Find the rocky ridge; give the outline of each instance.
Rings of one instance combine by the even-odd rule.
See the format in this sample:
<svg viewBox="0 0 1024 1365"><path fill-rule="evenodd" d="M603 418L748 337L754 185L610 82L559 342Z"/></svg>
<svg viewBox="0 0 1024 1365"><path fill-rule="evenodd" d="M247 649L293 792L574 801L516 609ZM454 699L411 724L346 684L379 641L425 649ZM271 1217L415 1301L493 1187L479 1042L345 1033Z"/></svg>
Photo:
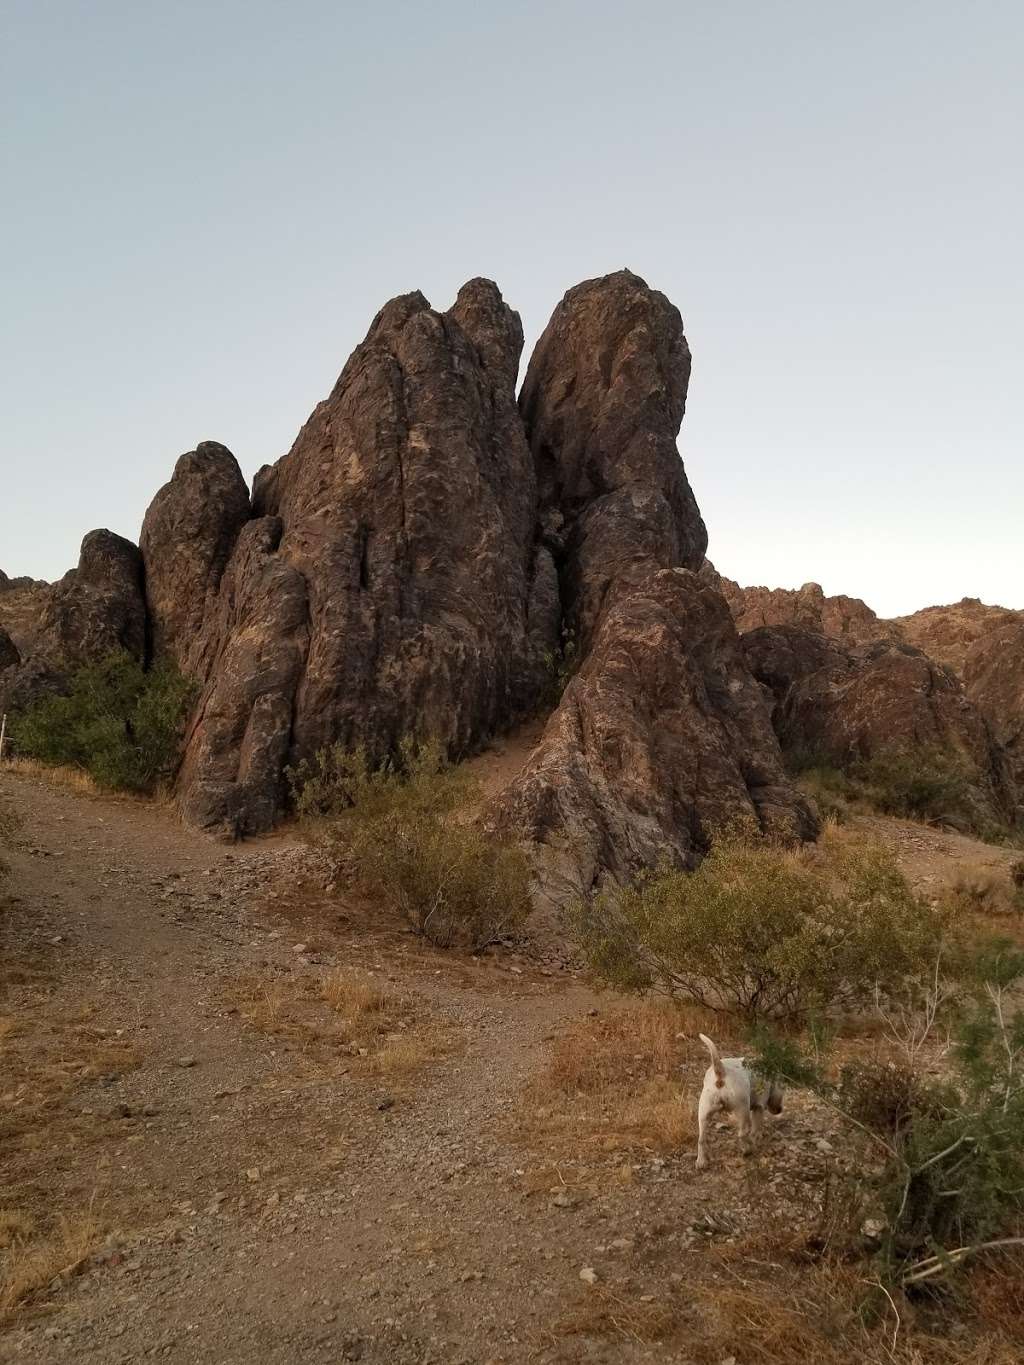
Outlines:
<svg viewBox="0 0 1024 1365"><path fill-rule="evenodd" d="M187 821L228 839L271 829L283 810L286 769L334 741L386 757L406 734L435 735L458 760L549 706L553 688L575 669L528 762L491 801L484 817L493 829L530 843L542 896L553 902L663 860L693 867L717 827L740 818L786 838L814 837L815 814L787 776L779 740L862 752L887 734L953 745L977 759L991 807L1008 803L1003 749L1019 746L1019 697L978 654L973 702L949 670L901 643L906 623L882 621L859 599L827 597L816 583L795 591L741 588L706 562L707 533L675 443L685 411L691 358L678 309L627 270L571 288L536 346L517 402L515 387L523 340L520 320L490 280L470 280L444 313L415 291L386 304L285 457L258 472L250 494L233 454L211 440L182 456L145 515L139 548L105 530L87 535L78 567L53 586L0 581L0 704L13 706L63 684L70 670L120 647L148 663L169 658L197 683L175 792ZM28 594L34 612L10 612Z"/></svg>

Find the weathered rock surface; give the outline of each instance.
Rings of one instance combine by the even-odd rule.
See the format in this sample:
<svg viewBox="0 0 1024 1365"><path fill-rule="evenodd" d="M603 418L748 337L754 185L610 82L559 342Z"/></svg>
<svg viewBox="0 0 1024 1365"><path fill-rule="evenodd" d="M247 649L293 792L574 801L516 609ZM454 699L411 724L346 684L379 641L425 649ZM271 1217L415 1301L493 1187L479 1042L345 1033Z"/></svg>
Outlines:
<svg viewBox="0 0 1024 1365"><path fill-rule="evenodd" d="M968 655L975 643L995 628L1024 624L1024 612L982 603L978 598L964 598L959 603L925 608L911 615L893 619L891 624L907 642L964 676Z"/></svg>
<svg viewBox="0 0 1024 1365"><path fill-rule="evenodd" d="M798 589L771 589L763 586L741 587L738 583L719 574L706 560L700 572L717 586L728 602L738 630L742 633L764 626L791 626L854 643L864 643L884 638L899 638L894 623L880 620L872 609L860 599L843 595L827 596L819 584L810 581Z"/></svg>
<svg viewBox="0 0 1024 1365"><path fill-rule="evenodd" d="M208 440L178 459L171 480L159 490L146 512L139 543L145 569L145 591L152 658L171 657L180 666L187 666L187 655L200 634L205 616L215 596L239 532L251 514L248 488L235 458L226 447Z"/></svg>
<svg viewBox="0 0 1024 1365"><path fill-rule="evenodd" d="M310 756L325 743L363 744L383 756L406 734L434 735L458 757L534 708L549 671L545 656L557 641L558 607L554 566L548 549L535 546L536 492L532 461L515 402L514 385L523 338L519 319L489 280L464 285L452 310L439 314L416 292L393 300L381 310L326 401L317 407L286 457L258 474L252 496L257 522L245 527L224 574L218 598L186 655L203 688L178 786L182 809L198 822L230 833L268 828L282 796L282 764Z"/></svg>
<svg viewBox="0 0 1024 1365"><path fill-rule="evenodd" d="M9 634L4 628L0 626L0 672L13 667L21 663L21 655Z"/></svg>
<svg viewBox="0 0 1024 1365"><path fill-rule="evenodd" d="M654 571L639 583L630 580L614 589L601 617L591 651L567 690L524 770L494 802L489 817L497 830L524 835L537 845L536 870L543 897L556 904L587 891L608 878L623 880L662 861L691 869L706 851L714 831L738 822L789 840L813 837L817 826L810 808L788 781L758 684L750 674L724 598L692 572L679 568Z"/></svg>
<svg viewBox="0 0 1024 1365"><path fill-rule="evenodd" d="M703 559L708 537L675 443L685 409L691 359L678 309L628 269L575 286L560 302L533 353L519 401L536 466L544 537L559 563L567 621L585 652L610 585L629 578L640 582L651 569L679 566L697 570Z"/></svg>
<svg viewBox="0 0 1024 1365"><path fill-rule="evenodd" d="M978 814L996 823L1012 819L1016 798L1003 756L983 715L965 693L963 685L952 671L905 643L882 641L866 646L853 646L790 626L760 628L742 635L743 649L752 672L774 699L773 720L784 751L794 758L813 759L841 768L889 750L942 749L961 756L976 773L975 795Z"/></svg>
<svg viewBox="0 0 1024 1365"><path fill-rule="evenodd" d="M967 648L963 666L966 694L985 716L997 741L1002 747L1013 776L1019 800L1024 807L1024 613L1018 613L1015 621L1009 614L1003 623L988 630ZM1020 816L1024 822L1024 808Z"/></svg>
<svg viewBox="0 0 1024 1365"><path fill-rule="evenodd" d="M813 836L816 820L787 778L760 689L748 671L727 604L716 588L692 572L702 564L707 537L674 443L686 402L691 357L677 309L627 271L571 289L557 309L531 362L520 402L538 471L543 532L560 568L563 612L574 631L583 660L524 770L491 802L486 818L496 830L531 841L541 898L557 903L664 861L692 868L707 848L714 830L738 821L795 839Z"/></svg>
<svg viewBox="0 0 1024 1365"><path fill-rule="evenodd" d="M38 614L20 641L12 635L21 655L21 664L5 670L0 692L2 704L13 708L25 705L47 692L60 690L69 673L121 649L142 660L145 648L145 613L141 557L135 544L103 528L88 533L82 542L78 566L56 583L39 591Z"/></svg>

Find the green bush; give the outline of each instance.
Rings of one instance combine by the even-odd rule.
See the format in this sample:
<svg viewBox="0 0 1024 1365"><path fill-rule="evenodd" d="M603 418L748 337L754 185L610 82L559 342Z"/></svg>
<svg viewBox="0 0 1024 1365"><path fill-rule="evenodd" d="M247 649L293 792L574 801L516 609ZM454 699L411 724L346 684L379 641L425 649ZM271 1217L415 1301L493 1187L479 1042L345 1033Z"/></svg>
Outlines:
<svg viewBox="0 0 1024 1365"><path fill-rule="evenodd" d="M67 695L45 698L14 718L11 729L16 752L47 764L85 769L100 786L114 790L148 792L173 773L178 761L182 734L193 686L171 666L163 663L148 671L128 653L117 653L96 664L82 668L71 677Z"/></svg>
<svg viewBox="0 0 1024 1365"><path fill-rule="evenodd" d="M876 989L900 982L934 960L944 928L940 914L912 893L891 855L881 847L826 839L820 847L795 851L732 836L720 839L694 873L663 871L628 887L609 890L575 906L569 917L589 965L606 983L632 992L652 989L749 1018L803 1018L828 1006L850 1006L868 1000Z"/></svg>
<svg viewBox="0 0 1024 1365"><path fill-rule="evenodd" d="M404 741L396 759L374 765L363 748L350 752L339 746L320 751L312 764L303 764L289 773L295 806L315 841L329 854L339 874L401 913L415 930L443 948L457 944L478 949L519 928L529 912L529 867L519 847L494 840L464 819L465 809L479 794L468 774L447 762L439 744Z"/></svg>
<svg viewBox="0 0 1024 1365"><path fill-rule="evenodd" d="M977 1255L1020 1244L1021 1219L1024 1214L1024 1017L1018 989L1024 974L1024 951L1006 940L988 940L976 948L966 970L964 993L952 1029L949 1074L939 1076L911 1065L865 1062L846 1064L834 1084L799 1054L791 1039L759 1039L752 1066L819 1094L871 1140L874 1159L862 1161L858 1175L862 1196L851 1204L858 1212L858 1226L847 1229L849 1244L876 1258L880 1276L907 1289L929 1284ZM873 1204L874 1222L881 1232L866 1245L858 1233L866 1202Z"/></svg>
<svg viewBox="0 0 1024 1365"><path fill-rule="evenodd" d="M976 799L971 786L979 780L979 774L971 763L956 751L932 745L918 747L911 750L895 748L882 751L853 765L851 775L873 805L884 813L911 819L928 820L951 818L970 828L977 828Z"/></svg>

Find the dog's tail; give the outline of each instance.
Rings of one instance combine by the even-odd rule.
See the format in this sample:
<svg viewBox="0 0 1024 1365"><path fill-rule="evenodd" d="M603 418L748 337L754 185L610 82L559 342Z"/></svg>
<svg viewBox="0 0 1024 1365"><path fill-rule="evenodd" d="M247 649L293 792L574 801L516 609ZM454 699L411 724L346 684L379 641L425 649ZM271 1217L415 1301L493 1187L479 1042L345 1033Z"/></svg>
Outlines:
<svg viewBox="0 0 1024 1365"><path fill-rule="evenodd" d="M698 1035L710 1054L711 1063L716 1079L716 1087L720 1088L724 1085L725 1077L724 1069L719 1051L715 1043L707 1036L702 1033Z"/></svg>

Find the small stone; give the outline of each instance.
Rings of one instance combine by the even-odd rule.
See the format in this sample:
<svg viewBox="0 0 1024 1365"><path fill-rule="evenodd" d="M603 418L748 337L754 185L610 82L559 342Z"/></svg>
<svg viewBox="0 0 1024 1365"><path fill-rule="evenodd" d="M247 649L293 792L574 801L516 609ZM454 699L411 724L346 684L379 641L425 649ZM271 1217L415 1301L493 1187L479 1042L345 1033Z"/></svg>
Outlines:
<svg viewBox="0 0 1024 1365"><path fill-rule="evenodd" d="M193 1056L184 1056L178 1059L178 1065L183 1068L190 1068L196 1066L196 1058Z"/></svg>
<svg viewBox="0 0 1024 1365"><path fill-rule="evenodd" d="M253 1183L259 1181L260 1177L260 1172L259 1168L253 1167L246 1170L245 1174L248 1181Z"/></svg>
<svg viewBox="0 0 1024 1365"><path fill-rule="evenodd" d="M579 1276L580 1280L591 1285L598 1283L598 1277L597 1271L590 1267L584 1267L579 1272Z"/></svg>

